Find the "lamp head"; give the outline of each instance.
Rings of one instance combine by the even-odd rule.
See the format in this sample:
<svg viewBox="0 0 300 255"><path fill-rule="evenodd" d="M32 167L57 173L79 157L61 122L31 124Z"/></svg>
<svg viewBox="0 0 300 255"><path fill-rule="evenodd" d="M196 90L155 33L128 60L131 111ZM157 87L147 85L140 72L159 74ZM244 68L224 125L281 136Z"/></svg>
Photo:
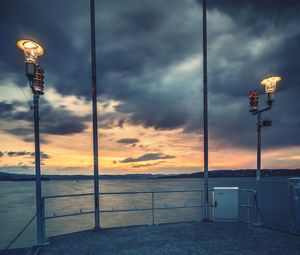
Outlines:
<svg viewBox="0 0 300 255"><path fill-rule="evenodd" d="M271 75L269 76L268 76L261 81L261 85L265 86L265 92L266 94L275 93L277 89L277 85L278 85L282 78L279 76Z"/></svg>
<svg viewBox="0 0 300 255"><path fill-rule="evenodd" d="M38 65L37 59L38 57L43 55L45 50L44 49L41 45L33 40L29 39L21 39L23 40L18 40L16 43L17 47L24 52L25 62L26 63L31 63L37 65Z"/></svg>

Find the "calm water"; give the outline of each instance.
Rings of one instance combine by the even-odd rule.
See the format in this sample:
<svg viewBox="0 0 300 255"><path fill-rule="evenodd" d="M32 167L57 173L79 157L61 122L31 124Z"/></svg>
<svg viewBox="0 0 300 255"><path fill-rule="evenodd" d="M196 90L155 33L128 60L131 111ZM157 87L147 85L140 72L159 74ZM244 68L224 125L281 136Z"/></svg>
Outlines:
<svg viewBox="0 0 300 255"><path fill-rule="evenodd" d="M18 233L35 213L35 182L0 182L0 249L5 247ZM267 223L273 226L283 229L288 229L288 209L287 180L283 178L264 178L262 182L262 212ZM158 180L102 180L100 186L101 192L144 191L202 189L202 179L160 179ZM46 220L46 236L50 236L93 228L93 214L54 219ZM137 208L146 208L151 207L151 194L138 194L140 195L104 196L100 198L101 210ZM46 204L46 215L79 212L80 208L84 211L93 210L93 202L92 197L50 199ZM152 219L151 212L137 212L103 213L101 217L101 227L111 227L144 224L151 224ZM93 181L87 180L83 181L51 181L43 182L43 195L50 195L84 193L93 192ZM155 207L192 205L201 205L201 193L189 193L157 194L155 198ZM165 210L155 213L155 223L197 220L201 219L201 209L187 209ZM211 188L215 186L237 186L241 188L255 188L255 178L220 178L218 179L210 179L209 184ZM33 223L16 243L13 247L33 246L36 240L36 227ZM247 215L245 209L240 209L240 218L245 220ZM242 195L239 200L247 201ZM251 211L250 216L255 214Z"/></svg>

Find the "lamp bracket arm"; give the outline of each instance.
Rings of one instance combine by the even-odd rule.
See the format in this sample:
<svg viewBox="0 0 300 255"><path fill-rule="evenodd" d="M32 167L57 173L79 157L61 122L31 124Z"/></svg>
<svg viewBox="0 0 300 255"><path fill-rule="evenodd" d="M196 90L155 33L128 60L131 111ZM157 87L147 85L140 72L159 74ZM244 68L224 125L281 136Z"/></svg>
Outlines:
<svg viewBox="0 0 300 255"><path fill-rule="evenodd" d="M265 108L258 111L261 113L271 109L271 106L269 106Z"/></svg>

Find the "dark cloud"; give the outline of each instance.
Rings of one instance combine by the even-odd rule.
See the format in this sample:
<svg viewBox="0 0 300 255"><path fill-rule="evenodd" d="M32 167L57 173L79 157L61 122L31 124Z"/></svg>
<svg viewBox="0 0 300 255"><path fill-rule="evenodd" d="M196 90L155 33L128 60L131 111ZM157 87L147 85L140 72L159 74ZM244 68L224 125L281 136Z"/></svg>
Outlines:
<svg viewBox="0 0 300 255"><path fill-rule="evenodd" d="M69 134L80 133L87 128L87 125L84 123L86 118L76 115L67 109L55 108L47 102L41 104L40 111L40 127L41 133L51 134L58 135L65 135Z"/></svg>
<svg viewBox="0 0 300 255"><path fill-rule="evenodd" d="M193 132L197 135L202 132L202 18L201 1L183 0L162 1L158 0L150 1L143 0L123 1L101 0L96 3L97 31L97 68L99 92L108 100L118 100L117 114L99 115L101 128L123 127L124 123L153 127L158 130L182 128L186 132ZM263 138L266 145L278 148L283 146L300 145L300 138L298 134L300 118L299 113L300 81L298 67L300 36L299 26L300 18L298 13L300 2L295 0L240 1L236 0L219 1L208 1L208 77L209 99L209 126L210 138L234 145L246 147L255 146L255 118L248 113L248 91L254 89L259 89L259 81L266 73L279 73L284 77L272 111L265 114L273 119L273 127L264 130ZM0 27L4 38L0 43L1 48L5 50L0 59L0 73L2 78L17 73L16 81L24 81L21 55L15 47L14 42L21 37L33 37L45 43L46 53L42 60L46 71L45 76L47 86L54 86L57 91L64 95L75 95L90 101L90 62L89 8L88 1L60 1L56 0L44 2L20 1L13 0L2 2ZM86 128L85 120L69 111L46 104L41 115L41 131L50 134L69 134L81 132ZM6 101L1 104L0 118L8 120L13 109ZM19 131L10 128L11 133L29 133L26 128L21 127ZM28 120L32 117L19 116L18 118Z"/></svg>
<svg viewBox="0 0 300 255"><path fill-rule="evenodd" d="M158 162L150 164L144 164L134 165L133 168L140 168L152 166L158 165L164 162L165 161L160 161L162 162Z"/></svg>
<svg viewBox="0 0 300 255"><path fill-rule="evenodd" d="M20 156L32 156L30 152L22 151L9 151L6 153L9 157Z"/></svg>
<svg viewBox="0 0 300 255"><path fill-rule="evenodd" d="M86 120L90 118L90 116L79 116L66 109L60 108L56 108L49 103L45 100L43 100L40 105L40 132L46 134L61 135L65 135L77 133L80 133L86 129L87 125L85 124ZM18 110L16 105L3 102L0 105L0 111L4 108L6 109L6 114L1 118L10 121L17 121L22 120L27 122L27 124L17 128L5 129L6 132L14 135L21 136L28 136L33 133L33 126L32 128L33 117L32 116L33 112L28 110L26 111L22 110ZM27 137L24 141L31 141L32 138Z"/></svg>
<svg viewBox="0 0 300 255"><path fill-rule="evenodd" d="M118 127L123 128L124 127L125 119L120 119L118 122Z"/></svg>
<svg viewBox="0 0 300 255"><path fill-rule="evenodd" d="M41 152L41 155L40 153L41 158L45 159L49 159L51 156L48 154ZM33 157L35 154L36 153L33 153Z"/></svg>
<svg viewBox="0 0 300 255"><path fill-rule="evenodd" d="M34 142L34 137L30 136L26 136L28 137L23 138L23 141L31 143ZM48 140L43 137L40 137L40 143L44 144L48 144L50 142Z"/></svg>
<svg viewBox="0 0 300 255"><path fill-rule="evenodd" d="M14 109L14 108L13 104L8 103L4 101L5 102L0 102L0 118L3 119L9 118L11 113Z"/></svg>
<svg viewBox="0 0 300 255"><path fill-rule="evenodd" d="M0 153L0 158L4 156L4 154L1 150Z"/></svg>
<svg viewBox="0 0 300 255"><path fill-rule="evenodd" d="M165 155L161 153L148 153L136 158L126 158L123 160L119 162L124 163L129 163L145 161L156 160L165 159L169 159L176 158L175 156L169 155Z"/></svg>
<svg viewBox="0 0 300 255"><path fill-rule="evenodd" d="M295 9L299 8L300 4L298 0L278 0L274 1L272 0L258 1L260 2L250 0L246 2L242 2L238 0L223 1L223 2L213 0L209 2L207 6L209 10L217 9L222 12L226 13L232 16L238 17L240 21L243 21L251 24L253 27L270 23L274 22L277 26L287 22L289 17L286 15L291 15L295 14ZM258 33L262 33L262 30L266 27L261 27L256 32L253 28L253 32ZM198 0L201 6L202 0ZM237 8L241 11L236 12Z"/></svg>
<svg viewBox="0 0 300 255"><path fill-rule="evenodd" d="M35 153L34 152L20 151L9 151L5 153L7 154L6 155L10 157L20 157L25 156L34 157L35 155ZM51 157L47 154L42 152L41 151L40 156L43 159L48 159Z"/></svg>
<svg viewBox="0 0 300 255"><path fill-rule="evenodd" d="M12 128L10 129L5 129L4 131L10 134L18 136L24 136L32 134L33 131L34 133L33 129L27 128Z"/></svg>
<svg viewBox="0 0 300 255"><path fill-rule="evenodd" d="M119 116L120 114L113 112L106 112L108 113L104 113L98 114L98 116L99 128L104 129L110 129L114 127L118 127L123 128L124 123L124 119L123 121L119 120Z"/></svg>
<svg viewBox="0 0 300 255"><path fill-rule="evenodd" d="M135 144L139 142L140 142L140 140L136 138L123 138L125 139L121 139L117 141L117 143L126 144Z"/></svg>

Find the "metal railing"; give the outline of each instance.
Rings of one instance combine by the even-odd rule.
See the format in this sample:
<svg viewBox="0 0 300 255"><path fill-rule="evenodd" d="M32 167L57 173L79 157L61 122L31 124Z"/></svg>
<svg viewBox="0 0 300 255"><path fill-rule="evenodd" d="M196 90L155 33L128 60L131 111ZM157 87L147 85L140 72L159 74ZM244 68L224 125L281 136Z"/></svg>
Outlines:
<svg viewBox="0 0 300 255"><path fill-rule="evenodd" d="M155 211L167 210L195 208L203 208L203 189L195 189L191 190L173 190L151 191L123 192L105 192L99 193L99 196L120 195L131 195L150 194L151 207L142 208L110 209L100 210L99 213L112 213L146 211L151 211L151 221L152 225L155 225ZM172 206L155 206L155 198L157 194L184 193L194 193L198 192L202 193L200 197L201 201L201 204L184 205ZM81 209L77 212L58 214L54 212L53 215L47 216L45 214L45 206L46 200L53 199L80 197L93 196L95 193L83 193L79 194L70 194L47 196L42 197L42 226L43 230L42 234L43 240L46 240L45 225L47 220L66 217L84 215L89 214L93 214L95 211L91 210L84 211ZM246 192L247 196L247 204L239 204L239 207L247 209L247 222L250 222L250 209L255 206L255 190L247 189L239 189L239 192ZM209 189L209 192L213 195L214 191L213 189ZM216 206L212 203L208 207L212 208ZM252 194L252 203L251 200L251 192Z"/></svg>
<svg viewBox="0 0 300 255"><path fill-rule="evenodd" d="M239 207L242 208L246 208L247 210L247 223L251 223L250 216L250 209L254 208L256 205L255 198L256 200L256 190L250 189L239 189L239 192L244 193L246 193L247 201L247 203L245 204L239 204ZM252 197L251 199L251 195L252 193Z"/></svg>

